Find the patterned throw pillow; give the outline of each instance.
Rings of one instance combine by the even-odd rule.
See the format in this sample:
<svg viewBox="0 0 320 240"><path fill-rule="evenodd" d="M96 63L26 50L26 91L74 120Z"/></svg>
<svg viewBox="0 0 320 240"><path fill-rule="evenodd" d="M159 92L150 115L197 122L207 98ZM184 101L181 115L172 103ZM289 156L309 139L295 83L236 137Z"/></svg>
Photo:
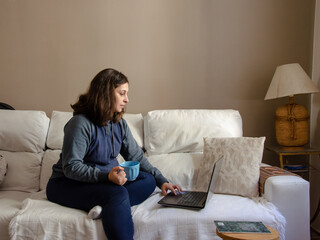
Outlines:
<svg viewBox="0 0 320 240"><path fill-rule="evenodd" d="M2 183L6 175L7 170L8 166L8 165L5 159L1 154L0 157L0 184Z"/></svg>
<svg viewBox="0 0 320 240"><path fill-rule="evenodd" d="M219 175L217 184L215 189L215 193L231 194L249 197L254 197L258 196L258 185L260 170L260 166L262 159L265 137L254 138L252 137L238 137L234 138L204 138L204 142L203 161L197 182L197 188L202 190L206 188L210 177L210 172L215 161L217 161L223 154L224 158L223 163Z"/></svg>

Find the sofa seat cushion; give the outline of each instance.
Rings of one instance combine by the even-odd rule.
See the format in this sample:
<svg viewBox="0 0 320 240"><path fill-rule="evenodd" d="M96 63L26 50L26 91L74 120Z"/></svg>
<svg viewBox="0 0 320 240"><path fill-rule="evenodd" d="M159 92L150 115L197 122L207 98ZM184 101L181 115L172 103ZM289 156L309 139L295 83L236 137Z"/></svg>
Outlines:
<svg viewBox="0 0 320 240"><path fill-rule="evenodd" d="M9 232L12 240L29 239L78 239L76 240L94 239L101 240L106 239L103 229L101 221L96 221L89 219L86 212L80 210L64 207L46 200L38 200L29 198L24 201L21 209L16 216L14 216L10 223Z"/></svg>
<svg viewBox="0 0 320 240"><path fill-rule="evenodd" d="M198 153L179 153L163 154L147 156L150 163L157 168L163 173L170 183L177 184L181 186L183 190L194 190L196 187L196 180L198 179L198 175L200 170L200 165L202 164L203 156L202 152Z"/></svg>
<svg viewBox="0 0 320 240"><path fill-rule="evenodd" d="M284 233L284 225L285 221L281 215L272 204L237 196L231 196L215 194L215 195L210 194L207 203L207 207L199 211L163 207L156 203L163 197L160 193L155 193L140 205L132 207L132 212L135 232L134 239L138 240L151 239L195 239L220 239L216 236L215 229L214 220L237 220L260 221L278 230L281 237ZM20 239L19 237L23 235L25 239L93 239L106 239L102 226L101 219L97 220L93 220L89 219L86 212L65 207L43 200L38 200L26 199L23 208L12 220L10 226L10 232L13 240Z"/></svg>
<svg viewBox="0 0 320 240"><path fill-rule="evenodd" d="M190 210L179 208L163 207L156 203L163 197L160 193L154 195L142 204L138 206L133 213L135 226L135 239L192 239L194 240L213 239L217 240L221 238L216 237L214 220L247 221L261 221L265 224L278 230L281 239L284 239L285 227L285 220L281 213L274 206L262 198L250 199L245 197L210 193L207 200L206 207L201 210Z"/></svg>
<svg viewBox="0 0 320 240"><path fill-rule="evenodd" d="M6 176L0 186L0 191L19 191L32 192L39 191L39 184L41 164L42 159L43 155L43 152L36 153L26 152L18 152L0 151L0 155L1 155L6 159L8 166Z"/></svg>
<svg viewBox="0 0 320 240"><path fill-rule="evenodd" d="M0 191L0 239L9 239L9 224L11 220L20 209L22 205L22 201L31 195L30 194L30 193L15 191Z"/></svg>
<svg viewBox="0 0 320 240"><path fill-rule="evenodd" d="M176 152L203 152L203 137L242 137L242 120L239 112L235 110L156 110L147 113L144 120L145 148L149 155L173 153Z"/></svg>

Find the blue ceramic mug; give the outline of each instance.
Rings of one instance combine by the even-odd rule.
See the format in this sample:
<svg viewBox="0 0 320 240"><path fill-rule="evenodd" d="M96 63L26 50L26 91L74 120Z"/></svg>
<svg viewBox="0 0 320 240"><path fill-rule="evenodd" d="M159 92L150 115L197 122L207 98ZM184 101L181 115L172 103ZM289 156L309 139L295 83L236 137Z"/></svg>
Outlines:
<svg viewBox="0 0 320 240"><path fill-rule="evenodd" d="M140 163L137 161L126 161L122 163L121 162L120 166L123 167L126 174L126 177L128 181L134 181L137 177L139 174Z"/></svg>

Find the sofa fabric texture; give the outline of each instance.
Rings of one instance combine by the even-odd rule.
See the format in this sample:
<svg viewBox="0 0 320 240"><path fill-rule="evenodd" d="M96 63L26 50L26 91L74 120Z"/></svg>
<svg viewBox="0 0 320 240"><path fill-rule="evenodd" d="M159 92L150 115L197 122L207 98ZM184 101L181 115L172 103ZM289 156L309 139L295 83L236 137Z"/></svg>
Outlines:
<svg viewBox="0 0 320 240"><path fill-rule="evenodd" d="M222 156L224 156L224 160L219 175L217 185L215 189L215 193L231 194L249 197L257 197L259 194L258 184L260 172L259 171L262 159L265 137L237 137L233 138L204 138L204 149L203 156L204 160L200 168L200 176L205 176L198 180L199 188L203 187L207 189L208 176L210 176L210 170L215 162Z"/></svg>
<svg viewBox="0 0 320 240"><path fill-rule="evenodd" d="M242 136L242 120L238 111L234 110L163 110L157 110L146 113L144 129L145 137L145 146L146 150L149 155L186 152L203 152L203 137L238 137Z"/></svg>
<svg viewBox="0 0 320 240"><path fill-rule="evenodd" d="M64 134L64 127L67 122L72 118L73 114L72 112L53 111L51 115L51 119L46 143L48 148L53 150L62 149L62 146Z"/></svg>
<svg viewBox="0 0 320 240"><path fill-rule="evenodd" d="M1 155L0 156L0 186L3 181L6 175L7 170L8 166L6 159Z"/></svg>
<svg viewBox="0 0 320 240"><path fill-rule="evenodd" d="M45 149L45 145L49 123L49 119L44 112L40 111L16 111L0 110L0 126L5 126L0 128L0 150L15 152L28 152L37 153L42 151Z"/></svg>

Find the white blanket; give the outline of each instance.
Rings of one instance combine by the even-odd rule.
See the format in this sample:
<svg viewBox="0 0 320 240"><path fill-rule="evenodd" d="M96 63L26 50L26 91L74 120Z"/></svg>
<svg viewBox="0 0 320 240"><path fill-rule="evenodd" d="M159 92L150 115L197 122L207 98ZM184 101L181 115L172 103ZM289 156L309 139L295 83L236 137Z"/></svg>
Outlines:
<svg viewBox="0 0 320 240"><path fill-rule="evenodd" d="M214 220L232 220L261 221L265 224L278 230L280 238L284 240L285 219L272 204L268 203L261 198L257 199L249 199L243 197L217 194L213 195L210 194L205 208L201 210L189 210L163 207L157 204L162 196L158 193L154 193L151 197L141 204L132 208L132 212L134 223L135 234L134 239L138 240L167 239L188 239L192 240L221 239L216 236L215 229ZM101 219L97 220L93 220L89 219L86 212L65 207L52 203L44 199L33 199L29 198L24 201L22 209L16 215L10 223L10 235L12 240L39 239L88 239L97 240L106 239L103 229Z"/></svg>

